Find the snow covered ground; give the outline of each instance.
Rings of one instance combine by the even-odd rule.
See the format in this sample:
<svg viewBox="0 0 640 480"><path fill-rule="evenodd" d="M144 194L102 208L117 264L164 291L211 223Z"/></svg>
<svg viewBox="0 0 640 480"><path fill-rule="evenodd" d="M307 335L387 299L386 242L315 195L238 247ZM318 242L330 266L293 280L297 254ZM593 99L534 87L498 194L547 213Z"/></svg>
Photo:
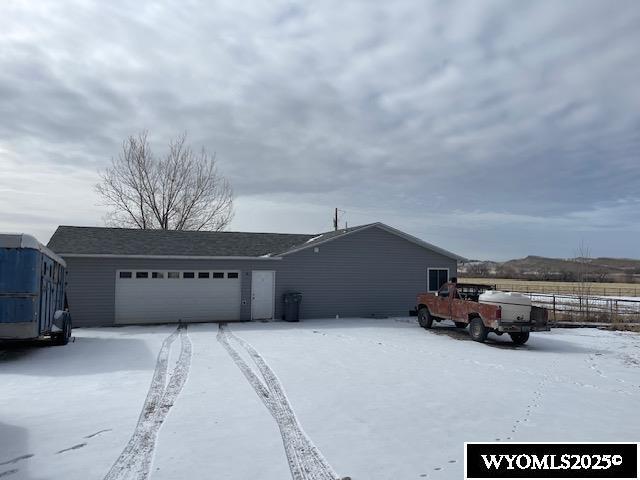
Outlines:
<svg viewBox="0 0 640 480"><path fill-rule="evenodd" d="M354 480L395 479L457 479L463 476L463 441L639 441L640 429L640 334L579 329L533 334L527 346L514 348L505 334L484 345L468 341L468 333L443 325L426 332L408 318L374 320L368 319L315 320L296 323L235 323L220 331L217 324L196 324L177 332L174 325L74 330L75 342L65 347L22 346L0 347L0 478L4 480L152 478L158 480L221 478L232 480L326 479L349 476Z"/></svg>

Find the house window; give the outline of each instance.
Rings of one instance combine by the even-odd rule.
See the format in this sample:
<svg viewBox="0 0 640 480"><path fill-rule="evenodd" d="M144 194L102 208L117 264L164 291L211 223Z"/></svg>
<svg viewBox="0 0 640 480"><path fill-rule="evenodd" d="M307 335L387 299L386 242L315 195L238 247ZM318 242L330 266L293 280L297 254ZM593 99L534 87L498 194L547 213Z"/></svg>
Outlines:
<svg viewBox="0 0 640 480"><path fill-rule="evenodd" d="M180 273L178 272L167 272L167 278L170 279L179 279L180 277Z"/></svg>
<svg viewBox="0 0 640 480"><path fill-rule="evenodd" d="M209 272L198 272L198 278L201 279L206 279L210 277L210 276Z"/></svg>
<svg viewBox="0 0 640 480"><path fill-rule="evenodd" d="M213 272L213 278L224 278L224 272Z"/></svg>
<svg viewBox="0 0 640 480"><path fill-rule="evenodd" d="M448 282L449 278L449 269L428 268L428 272L427 279L428 283L427 288L428 291L433 292L438 291L440 287L444 284Z"/></svg>
<svg viewBox="0 0 640 480"><path fill-rule="evenodd" d="M136 279L145 279L149 277L149 273L147 272L136 272Z"/></svg>
<svg viewBox="0 0 640 480"><path fill-rule="evenodd" d="M164 278L164 272L152 272L152 278L156 279L160 279Z"/></svg>
<svg viewBox="0 0 640 480"><path fill-rule="evenodd" d="M123 271L119 272L119 278L132 278L132 272L128 271Z"/></svg>
<svg viewBox="0 0 640 480"><path fill-rule="evenodd" d="M195 278L195 276L194 272L183 272L183 279L191 279Z"/></svg>
<svg viewBox="0 0 640 480"><path fill-rule="evenodd" d="M227 274L227 278L230 279L237 279L239 276L238 272L230 272L228 273Z"/></svg>

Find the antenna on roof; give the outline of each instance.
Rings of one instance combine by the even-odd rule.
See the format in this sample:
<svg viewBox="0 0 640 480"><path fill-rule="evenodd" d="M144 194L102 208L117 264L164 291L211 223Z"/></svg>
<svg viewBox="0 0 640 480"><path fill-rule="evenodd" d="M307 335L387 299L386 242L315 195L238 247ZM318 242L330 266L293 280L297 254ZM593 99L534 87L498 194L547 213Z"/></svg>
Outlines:
<svg viewBox="0 0 640 480"><path fill-rule="evenodd" d="M338 212L345 214L347 212L336 207L334 210L333 227L336 232L339 228L339 221ZM346 221L345 223L345 229L347 228Z"/></svg>

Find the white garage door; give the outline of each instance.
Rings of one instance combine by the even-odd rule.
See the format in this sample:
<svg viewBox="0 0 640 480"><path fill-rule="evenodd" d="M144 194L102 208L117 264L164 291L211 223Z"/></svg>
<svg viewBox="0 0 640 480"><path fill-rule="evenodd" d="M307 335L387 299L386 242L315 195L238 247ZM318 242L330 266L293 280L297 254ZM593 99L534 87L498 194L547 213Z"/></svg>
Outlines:
<svg viewBox="0 0 640 480"><path fill-rule="evenodd" d="M121 270L116 272L115 313L115 323L122 324L135 323L190 322L201 322L223 320L239 320L241 299L240 282L240 273L236 271L176 271L144 270Z"/></svg>

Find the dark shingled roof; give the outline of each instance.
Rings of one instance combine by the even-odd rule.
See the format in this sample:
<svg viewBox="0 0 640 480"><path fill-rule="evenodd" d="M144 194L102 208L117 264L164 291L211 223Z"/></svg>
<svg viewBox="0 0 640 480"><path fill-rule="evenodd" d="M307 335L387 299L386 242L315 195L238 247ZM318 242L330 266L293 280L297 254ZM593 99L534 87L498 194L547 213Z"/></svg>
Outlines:
<svg viewBox="0 0 640 480"><path fill-rule="evenodd" d="M319 234L293 234L271 233L150 230L115 228L91 227L59 226L48 243L48 248L61 255L166 256L227 257L260 257L284 255L320 244L350 233L372 227L377 227L404 238L409 241L454 259L464 259L459 256L381 223L378 222Z"/></svg>
<svg viewBox="0 0 640 480"><path fill-rule="evenodd" d="M281 253L302 244L317 235L268 233L190 231L177 231L90 227L59 226L48 243L48 248L59 254L141 255L200 256L225 256L256 257Z"/></svg>

